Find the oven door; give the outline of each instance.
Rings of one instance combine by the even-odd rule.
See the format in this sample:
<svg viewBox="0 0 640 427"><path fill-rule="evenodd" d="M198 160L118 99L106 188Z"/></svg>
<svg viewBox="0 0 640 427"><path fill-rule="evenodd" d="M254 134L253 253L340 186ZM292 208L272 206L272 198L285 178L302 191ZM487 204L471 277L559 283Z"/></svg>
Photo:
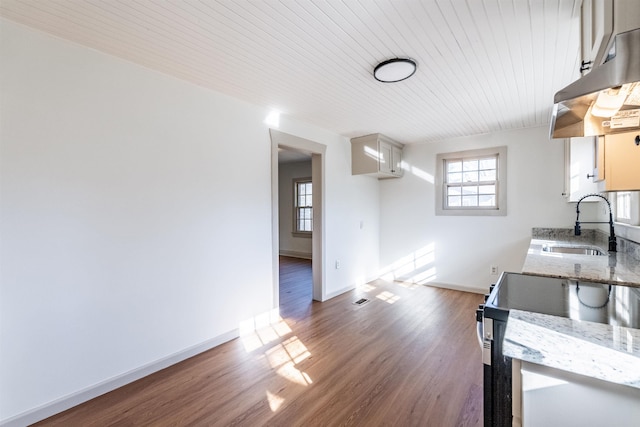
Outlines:
<svg viewBox="0 0 640 427"><path fill-rule="evenodd" d="M503 355L503 341L506 328L506 321L485 317L483 323L483 384L484 406L484 427L512 427L512 359Z"/></svg>

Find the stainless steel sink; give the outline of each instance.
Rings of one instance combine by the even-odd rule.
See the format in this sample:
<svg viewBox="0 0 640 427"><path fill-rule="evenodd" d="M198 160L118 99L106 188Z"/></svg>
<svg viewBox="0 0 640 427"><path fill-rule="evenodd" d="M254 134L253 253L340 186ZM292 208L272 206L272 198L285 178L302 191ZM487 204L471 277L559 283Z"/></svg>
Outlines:
<svg viewBox="0 0 640 427"><path fill-rule="evenodd" d="M545 252L553 253L574 254L596 256L600 256L607 254L598 247L594 246L573 246L551 245L546 245L541 248Z"/></svg>

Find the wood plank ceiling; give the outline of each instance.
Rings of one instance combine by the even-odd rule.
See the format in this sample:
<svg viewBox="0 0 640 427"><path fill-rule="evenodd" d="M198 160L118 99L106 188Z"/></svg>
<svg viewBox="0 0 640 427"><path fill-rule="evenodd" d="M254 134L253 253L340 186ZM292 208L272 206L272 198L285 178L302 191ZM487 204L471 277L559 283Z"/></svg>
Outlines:
<svg viewBox="0 0 640 427"><path fill-rule="evenodd" d="M0 13L2 17L231 96L287 114L349 137L379 132L408 144L504 130L548 125L554 93L578 77L581 0L174 0L1 0ZM371 76L376 63L394 57L411 57L418 62L418 72L408 80L392 84L379 83Z"/></svg>

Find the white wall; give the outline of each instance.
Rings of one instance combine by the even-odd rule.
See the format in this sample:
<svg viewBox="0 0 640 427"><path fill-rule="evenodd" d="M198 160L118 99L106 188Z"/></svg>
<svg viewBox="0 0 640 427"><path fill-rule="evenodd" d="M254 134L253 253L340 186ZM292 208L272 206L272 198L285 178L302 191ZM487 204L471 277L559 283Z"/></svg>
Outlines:
<svg viewBox="0 0 640 427"><path fill-rule="evenodd" d="M280 164L278 169L279 173L278 183L279 189L279 244L280 254L305 258L311 258L312 250L312 241L311 236L305 237L297 236L293 235L294 212L293 209L294 197L293 180L300 178L311 178L312 169L311 166L311 160L307 161L295 162Z"/></svg>
<svg viewBox="0 0 640 427"><path fill-rule="evenodd" d="M2 53L0 152L1 193L0 216L0 421L46 415L52 402L61 400L58 410L73 400L64 400L77 393L86 397L95 386L109 382L193 349L210 346L235 336L239 322L272 308L271 145L268 129L263 120L269 111L109 56L2 20L0 43ZM369 271L377 269L378 183L350 176L348 139L284 117L281 130L326 144L326 258L343 258L341 271L325 266L327 294L336 294L352 287ZM365 220L364 230L358 227L359 219Z"/></svg>
<svg viewBox="0 0 640 427"><path fill-rule="evenodd" d="M532 227L553 227L572 228L575 220L575 204L567 203L563 196L564 166L563 142L548 139L548 128L536 128L448 140L430 144L410 145L404 150L405 175L402 179L383 181L381 188L381 268L393 276L483 292L498 278L489 274L491 265L497 265L500 271L521 271L529 243ZM438 153L504 145L508 146L507 217L435 216L435 197L433 181Z"/></svg>

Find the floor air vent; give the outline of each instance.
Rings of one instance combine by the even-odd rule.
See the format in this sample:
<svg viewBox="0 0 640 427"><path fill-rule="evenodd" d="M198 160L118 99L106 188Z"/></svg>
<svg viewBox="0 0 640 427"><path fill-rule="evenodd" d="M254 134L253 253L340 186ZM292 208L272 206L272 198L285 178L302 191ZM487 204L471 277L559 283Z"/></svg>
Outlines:
<svg viewBox="0 0 640 427"><path fill-rule="evenodd" d="M361 298L353 303L354 305L361 306L371 301L365 298Z"/></svg>

